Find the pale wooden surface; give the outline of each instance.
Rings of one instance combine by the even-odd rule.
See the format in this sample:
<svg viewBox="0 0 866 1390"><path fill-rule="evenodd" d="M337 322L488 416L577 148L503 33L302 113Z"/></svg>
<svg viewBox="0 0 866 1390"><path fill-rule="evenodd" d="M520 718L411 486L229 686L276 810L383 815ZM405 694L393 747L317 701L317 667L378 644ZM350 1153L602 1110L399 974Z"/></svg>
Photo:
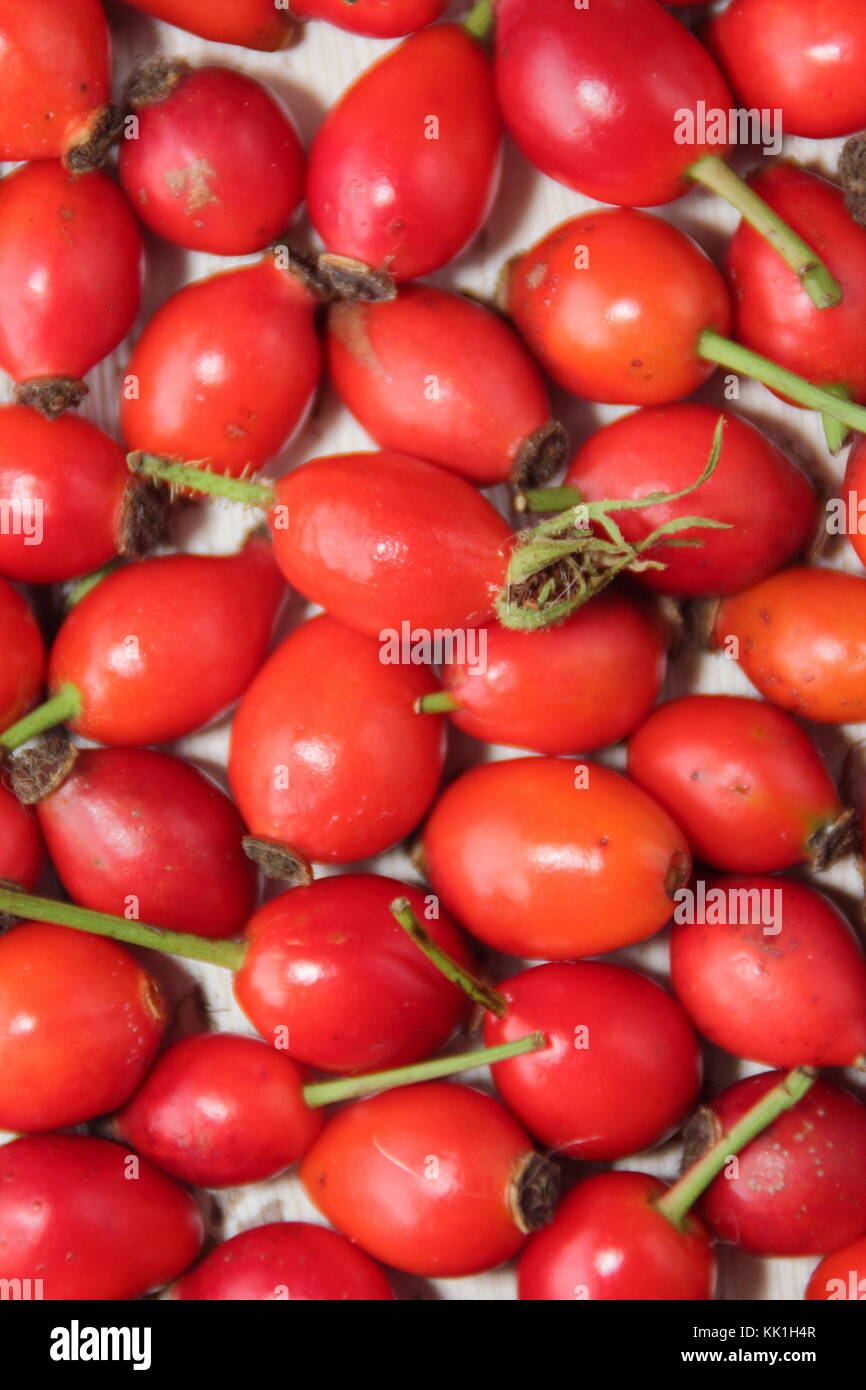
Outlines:
<svg viewBox="0 0 866 1390"><path fill-rule="evenodd" d="M108 4L116 42L118 92L134 63L157 52L185 56L195 63L223 63L262 79L291 109L307 148L324 111L364 67L390 47L391 42L360 39L322 24L309 24L297 46L281 54L262 54L200 40L118 4ZM506 151L500 192L482 236L459 260L432 278L436 284L491 297L502 262L557 224L594 204L534 172L511 146ZM842 465L827 455L818 418L781 404L759 385L743 382L738 408L828 484L841 477ZM814 1259L758 1261L722 1247L720 1297L766 1300L801 1298ZM273 1219L320 1219L305 1197L296 1177L292 1176L218 1195L225 1236ZM197 1025L189 987L194 976L203 984L215 1028L252 1032L234 1002L228 973L212 967L152 961L147 960L181 1006L175 1029L188 1032ZM276 473L317 454L372 447L372 441L326 388L303 435L267 470ZM139 327L177 286L241 260L187 253L148 238L148 280ZM185 510L176 519L173 540L184 549L213 553L234 550L249 523L249 514L216 504ZM692 235L714 256L736 224L736 214L700 189L661 213ZM397 1275L395 1282L403 1297L482 1300L512 1299L516 1295L513 1272L507 1269L469 1279L428 1282ZM669 697L691 691L754 694L734 663L709 656L671 673L665 692ZM128 343L89 376L90 392L81 413L116 435L118 387L129 349ZM221 778L226 756L229 718L175 747ZM575 445L592 429L624 411L577 402L558 393L555 412L568 424ZM833 174L841 142L789 140L784 151L819 171ZM665 979L667 961L665 932L644 946L617 954ZM847 748L865 733L859 728L815 731L835 773L839 773ZM618 1164L674 1176L679 1161L679 1146L672 1144L652 1154ZM763 1069L708 1051L708 1076L713 1086L725 1084L737 1074ZM834 885L851 905L862 896L862 884L852 863L822 877L822 886ZM396 877L415 877L403 850L395 850L377 860L377 868ZM477 744L454 738L453 763L480 757ZM847 543L832 561L856 572L861 570ZM718 378L701 393L702 398L723 403ZM610 750L601 760L620 766L622 750ZM748 169L760 157L745 151L739 165ZM306 222L297 229L299 240L310 238ZM299 608L293 604L285 622L296 622ZM8 381L0 381L0 400L8 397ZM491 756L511 756L504 749Z"/></svg>

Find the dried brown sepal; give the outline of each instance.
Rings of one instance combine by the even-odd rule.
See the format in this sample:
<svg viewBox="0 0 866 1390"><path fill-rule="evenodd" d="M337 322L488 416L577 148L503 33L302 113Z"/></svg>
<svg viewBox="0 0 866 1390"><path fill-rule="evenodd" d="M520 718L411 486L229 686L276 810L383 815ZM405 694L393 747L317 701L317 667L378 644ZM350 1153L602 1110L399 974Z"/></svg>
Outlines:
<svg viewBox="0 0 866 1390"><path fill-rule="evenodd" d="M159 56L145 62L136 70L127 88L126 99L128 106L134 111L146 106L157 104L165 100L187 76L190 70L190 65L185 59Z"/></svg>
<svg viewBox="0 0 866 1390"><path fill-rule="evenodd" d="M806 848L811 858L811 866L818 871L824 871L840 860L855 852L860 848L862 837L859 817L853 808L846 807L835 819L812 834L806 841Z"/></svg>
<svg viewBox="0 0 866 1390"><path fill-rule="evenodd" d="M514 1175L509 1192L509 1205L513 1219L519 1230L525 1234L530 1234L546 1226L552 1219L556 1209L561 1186L559 1169L550 1159L535 1151L525 1154Z"/></svg>
<svg viewBox="0 0 866 1390"><path fill-rule="evenodd" d="M839 161L838 176L844 192L847 210L861 226L866 226L866 132L861 132L848 139L843 148Z"/></svg>
<svg viewBox="0 0 866 1390"><path fill-rule="evenodd" d="M13 394L14 403L35 409L49 419L55 419L67 409L77 406L89 392L89 388L82 380L62 377L34 377L16 384Z"/></svg>
<svg viewBox="0 0 866 1390"><path fill-rule="evenodd" d="M394 279L386 269L371 267L360 261L326 252L319 255L316 261L316 268L321 281L334 299L367 302L383 302L396 299L397 289Z"/></svg>
<svg viewBox="0 0 866 1390"><path fill-rule="evenodd" d="M688 1121L683 1131L683 1149L681 1159L680 1172L684 1173L695 1165L723 1136L723 1128L717 1113L708 1106L701 1106Z"/></svg>
<svg viewBox="0 0 866 1390"><path fill-rule="evenodd" d="M146 482L139 478L132 478L124 492L118 517L116 536L117 555L133 559L138 559L148 554L166 538L171 501L170 490L164 486Z"/></svg>
<svg viewBox="0 0 866 1390"><path fill-rule="evenodd" d="M311 864L301 852L284 843L251 836L244 836L242 843L245 854L263 871L266 877L286 883L290 887L308 886L315 880Z"/></svg>
<svg viewBox="0 0 866 1390"><path fill-rule="evenodd" d="M123 129L123 114L117 106L109 103L93 111L65 151L62 162L71 173L80 174L94 171L103 165L111 148L117 141Z"/></svg>
<svg viewBox="0 0 866 1390"><path fill-rule="evenodd" d="M59 788L68 778L77 760L78 750L64 730L55 730L41 737L36 743L18 753L7 765L7 776L13 793L23 805L33 805L44 800Z"/></svg>
<svg viewBox="0 0 866 1390"><path fill-rule="evenodd" d="M509 479L513 486L521 489L540 486L549 480L565 464L568 454L569 443L566 429L557 421L551 420L537 430L524 441L516 457Z"/></svg>

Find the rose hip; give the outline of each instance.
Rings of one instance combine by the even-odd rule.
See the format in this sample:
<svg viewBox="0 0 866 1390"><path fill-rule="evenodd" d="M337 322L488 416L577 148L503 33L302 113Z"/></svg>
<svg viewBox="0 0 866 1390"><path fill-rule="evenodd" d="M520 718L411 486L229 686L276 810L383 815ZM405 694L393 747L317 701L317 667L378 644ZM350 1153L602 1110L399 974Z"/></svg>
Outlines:
<svg viewBox="0 0 866 1390"><path fill-rule="evenodd" d="M414 703L436 687L428 666L384 663L380 643L323 614L300 625L272 654L246 692L233 722L228 772L234 796L252 835L292 847L315 862L346 863L382 852L414 829L431 803L442 775L445 747L441 717L423 721L414 714Z"/></svg>
<svg viewBox="0 0 866 1390"><path fill-rule="evenodd" d="M671 977L673 988L696 1028L711 1042L733 1054L783 1068L799 1062L816 1066L866 1065L866 959L848 922L826 898L808 885L781 877L717 877L706 882L706 906L696 904L694 912L677 911L671 941Z"/></svg>
<svg viewBox="0 0 866 1390"><path fill-rule="evenodd" d="M394 300L379 303L339 302L328 311L328 373L346 405L382 448L424 457L483 487L510 479L521 484L544 481L564 462L567 442L563 429L550 419L550 403L541 373L518 337L498 316L471 299L420 283L403 286Z"/></svg>
<svg viewBox="0 0 866 1390"><path fill-rule="evenodd" d="M670 701L655 709L628 742L629 775L677 819L698 858L720 869L745 873L770 873L805 862L823 870L857 846L859 833L854 812L843 805L818 749L802 728L787 714L762 701L726 695L696 695Z"/></svg>
<svg viewBox="0 0 866 1390"><path fill-rule="evenodd" d="M664 493L665 497L637 508L617 511L616 520L628 542L638 544L659 527L697 512L721 525L721 529L686 529L677 533L680 540L699 540L700 544L679 549L660 546L644 551L644 559L663 561L664 569L644 568L634 574L638 583L681 598L725 594L738 591L776 571L805 549L818 527L818 508L815 491L805 474L759 431L735 413L705 404L690 402L644 408L599 429L582 445L572 461L561 488L528 492L525 497L531 511L553 510L583 501L591 503L610 498L640 499ZM721 418L724 423L718 460L710 476L693 492L667 500L694 483L711 452L715 430Z"/></svg>
<svg viewBox="0 0 866 1390"><path fill-rule="evenodd" d="M311 404L321 370L321 351L313 319L319 300L300 274L279 267L279 248L255 264L226 271L188 285L169 297L146 326L129 359L122 390L121 429L130 449L213 464L221 473L236 475L269 461L301 426Z"/></svg>
<svg viewBox="0 0 866 1390"><path fill-rule="evenodd" d="M713 641L737 660L749 680L767 700L797 715L822 723L855 723L866 719L866 579L838 571L803 566L787 569L734 596L722 600L715 619Z"/></svg>
<svg viewBox="0 0 866 1390"><path fill-rule="evenodd" d="M72 900L97 911L123 914L134 904L136 917L160 927L188 931L204 937L223 938L239 934L254 909L257 873L241 847L245 829L237 810L225 794L195 767L166 753L136 748L77 749L64 739L53 739L45 747L21 753L12 765L12 784L22 800L33 804L55 870Z"/></svg>
<svg viewBox="0 0 866 1390"><path fill-rule="evenodd" d="M67 1134L22 1137L0 1148L0 1277L9 1280L42 1280L43 1296L50 1300L133 1300L176 1279L196 1258L203 1240L203 1225L198 1206L190 1194L145 1161L128 1154L122 1147L100 1139Z"/></svg>
<svg viewBox="0 0 866 1390"><path fill-rule="evenodd" d="M0 84L5 98L0 116L0 159L12 161L61 157L68 168L80 172L97 167L106 154L118 124L117 112L110 106L110 44L108 28L100 0L69 0L59 7L51 0L7 0L0 16Z"/></svg>
<svg viewBox="0 0 866 1390"><path fill-rule="evenodd" d="M447 7L448 0L353 0L350 6L344 0L292 0L291 13L299 18L322 20L350 32L379 38L400 37L418 30L438 19Z"/></svg>
<svg viewBox="0 0 866 1390"><path fill-rule="evenodd" d="M675 891L688 880L691 863L688 845L669 815L633 783L604 767L562 759L527 757L485 764L464 774L448 787L435 805L424 830L423 851L431 883L449 911L479 939L509 955L558 960L601 954L644 939L659 930L672 916Z"/></svg>
<svg viewBox="0 0 866 1390"><path fill-rule="evenodd" d="M53 417L79 401L88 390L81 378L121 343L131 327L139 308L142 276L142 241L135 218L122 191L100 171L74 176L52 159L17 167L0 182L0 367L16 380L15 399Z"/></svg>
<svg viewBox="0 0 866 1390"><path fill-rule="evenodd" d="M224 67L210 66L194 69L183 59L158 59L138 71L127 98L137 119L134 134L128 133L120 148L120 178L132 205L148 227L169 241L190 249L226 255L241 255L260 250L286 230L294 219L304 196L305 156L293 124L267 88L253 78Z"/></svg>
<svg viewBox="0 0 866 1390"><path fill-rule="evenodd" d="M478 629L479 659L451 660L442 665L442 691L420 697L419 712L447 711L456 727L480 740L553 754L596 749L620 740L639 725L656 701L665 675L670 634L660 616L625 591L606 592L559 625L533 632L513 631L494 621Z"/></svg>
<svg viewBox="0 0 866 1390"><path fill-rule="evenodd" d="M393 1301L394 1295L384 1273L377 1264L343 1236L324 1227L304 1222L272 1222L240 1233L213 1249L197 1266L172 1285L171 1298L184 1301L268 1301L286 1299L292 1301Z"/></svg>
<svg viewBox="0 0 866 1390"><path fill-rule="evenodd" d="M49 421L34 409L9 404L0 408L0 495L13 499L17 524L0 532L0 572L14 581L43 584L60 582L97 570L118 554L136 559L162 538L165 516L165 496L130 475L120 446L90 422L69 414Z"/></svg>
<svg viewBox="0 0 866 1390"><path fill-rule="evenodd" d="M866 1236L825 1257L817 1267L810 1278L805 1297L808 1301L833 1301L846 1300L861 1301L866 1299Z"/></svg>
<svg viewBox="0 0 866 1390"><path fill-rule="evenodd" d="M457 256L479 231L492 202L499 171L501 126L491 68L479 42L458 24L440 24L413 34L367 69L333 106L320 127L310 152L307 198L310 217L329 252L387 270L396 280L405 281L433 272Z"/></svg>
<svg viewBox="0 0 866 1390"><path fill-rule="evenodd" d="M737 1177L720 1174L705 1193L698 1208L718 1239L757 1255L818 1255L866 1235L866 1108L850 1094L829 1082L818 1081L794 1112L781 1115L739 1154ZM715 1098L711 1106L724 1138L746 1109L773 1089L781 1074L771 1071L739 1081Z"/></svg>
<svg viewBox="0 0 866 1390"><path fill-rule="evenodd" d="M35 1131L62 1128L103 1115L125 1102L140 1084L156 1053L166 1022L165 1004L155 981L129 952L114 942L38 922L24 922L0 938L0 1037L4 1062L0 1075L0 1130Z"/></svg>
<svg viewBox="0 0 866 1390"><path fill-rule="evenodd" d="M266 539L254 538L235 556L170 555L146 559L105 576L71 611L59 630L49 657L48 683L52 699L0 736L0 747L15 749L36 733L63 721L83 737L117 746L165 742L191 732L209 722L239 698L266 657L273 622L286 591Z"/></svg>
<svg viewBox="0 0 866 1390"><path fill-rule="evenodd" d="M310 1198L327 1219L370 1255L394 1267L422 1276L455 1277L492 1269L515 1256L524 1244L527 1233L548 1221L557 1191L551 1165L533 1150L529 1136L496 1100L467 1086L434 1083L395 1090L348 1106L332 1117L302 1163L301 1179Z"/></svg>

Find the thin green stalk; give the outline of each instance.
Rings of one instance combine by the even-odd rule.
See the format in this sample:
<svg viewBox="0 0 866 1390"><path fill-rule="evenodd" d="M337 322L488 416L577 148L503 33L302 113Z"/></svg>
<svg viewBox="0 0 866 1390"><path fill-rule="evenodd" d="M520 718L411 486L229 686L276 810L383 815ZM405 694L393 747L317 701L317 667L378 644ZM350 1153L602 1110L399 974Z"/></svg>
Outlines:
<svg viewBox="0 0 866 1390"><path fill-rule="evenodd" d="M485 42L493 30L494 20L493 5L492 0L478 0L463 22L463 27L474 38L480 42Z"/></svg>
<svg viewBox="0 0 866 1390"><path fill-rule="evenodd" d="M461 708L460 703L452 693L444 690L440 690L418 698L415 703L414 708L416 713L430 714L435 713L449 713Z"/></svg>
<svg viewBox="0 0 866 1390"><path fill-rule="evenodd" d="M686 171L688 176L720 195L733 205L749 225L768 241L797 276L813 303L820 310L840 304L843 296L840 284L809 245L718 155L708 155L698 160Z"/></svg>
<svg viewBox="0 0 866 1390"><path fill-rule="evenodd" d="M81 714L82 707L81 694L73 684L64 684L55 695L44 702L19 720L0 735L0 747L8 751L14 751L32 738L59 724L67 722Z"/></svg>
<svg viewBox="0 0 866 1390"><path fill-rule="evenodd" d="M485 985L450 956L426 931L420 923L409 902L405 897L394 899L390 905L390 910L396 921L440 972L474 1001L501 1018L507 1011L507 1002L501 993Z"/></svg>
<svg viewBox="0 0 866 1390"><path fill-rule="evenodd" d="M698 355L741 374L752 377L805 408L814 409L861 432L866 432L866 409L836 395L832 391L819 387L745 347L710 330L705 330L699 338Z"/></svg>
<svg viewBox="0 0 866 1390"><path fill-rule="evenodd" d="M273 485L215 473L206 468L187 463L179 463L139 451L135 451L127 455L127 464L130 470L138 475L161 481L177 489L184 489L256 507L269 508L274 505L275 497Z"/></svg>
<svg viewBox="0 0 866 1390"><path fill-rule="evenodd" d="M452 1075L475 1067L492 1064L545 1048L548 1041L543 1033L536 1033L509 1043L366 1075L307 1084L302 1091L308 1105L314 1108L378 1091L414 1084Z"/></svg>
<svg viewBox="0 0 866 1390"><path fill-rule="evenodd" d="M513 500L514 510L519 513L556 512L581 505L584 499L579 489L565 485L559 487L527 489L516 493Z"/></svg>
<svg viewBox="0 0 866 1390"><path fill-rule="evenodd" d="M244 942L208 939L191 934L174 932L132 920L0 887L0 912L24 919L56 924L138 946L148 947L165 953L218 965L236 972L241 967L247 949Z"/></svg>
<svg viewBox="0 0 866 1390"><path fill-rule="evenodd" d="M657 1208L676 1228L681 1228L690 1209L729 1160L744 1148L782 1113L794 1107L813 1085L816 1071L807 1067L800 1067L789 1072L780 1083L771 1089L676 1182L656 1203Z"/></svg>

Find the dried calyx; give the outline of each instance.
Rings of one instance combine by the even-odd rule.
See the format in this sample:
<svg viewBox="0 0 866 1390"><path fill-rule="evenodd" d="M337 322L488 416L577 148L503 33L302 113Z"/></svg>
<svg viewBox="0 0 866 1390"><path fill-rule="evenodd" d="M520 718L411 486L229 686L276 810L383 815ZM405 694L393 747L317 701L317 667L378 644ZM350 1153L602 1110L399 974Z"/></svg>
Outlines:
<svg viewBox="0 0 866 1390"><path fill-rule="evenodd" d="M674 493L651 493L642 498L583 501L574 489L557 489L519 494L517 501L518 510L542 511L569 497L573 501L553 518L517 533L505 583L496 600L496 613L504 627L531 631L563 621L625 571L664 570L665 564L646 553L660 546L691 547L702 545L701 539L681 536L682 531L701 529L727 529L727 524L699 516L676 517L658 527L637 543L627 541L613 514L676 501L698 489L715 470L721 449L724 421L721 416L715 429L710 456L700 477L690 486Z"/></svg>

